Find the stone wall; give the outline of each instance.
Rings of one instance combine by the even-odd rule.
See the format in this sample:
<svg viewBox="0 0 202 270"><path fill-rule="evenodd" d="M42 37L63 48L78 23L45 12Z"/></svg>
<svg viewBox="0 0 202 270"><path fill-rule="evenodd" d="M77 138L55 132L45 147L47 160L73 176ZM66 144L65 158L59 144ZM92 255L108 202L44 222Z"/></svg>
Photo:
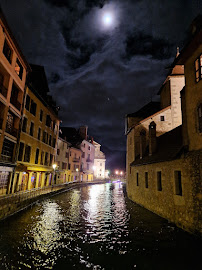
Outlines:
<svg viewBox="0 0 202 270"><path fill-rule="evenodd" d="M202 188L201 184L202 168L202 151L193 151L195 152L190 152L180 159L170 161L139 166L131 167L131 175L128 171L127 186L127 194L130 199L157 214L165 218L174 223L179 227L189 232L202 234ZM175 176L175 171L181 171L182 195L176 195ZM157 172L161 170L162 184L162 191L157 191ZM148 188L146 188L145 177L145 172L148 173ZM137 183L137 172L138 174L138 186Z"/></svg>

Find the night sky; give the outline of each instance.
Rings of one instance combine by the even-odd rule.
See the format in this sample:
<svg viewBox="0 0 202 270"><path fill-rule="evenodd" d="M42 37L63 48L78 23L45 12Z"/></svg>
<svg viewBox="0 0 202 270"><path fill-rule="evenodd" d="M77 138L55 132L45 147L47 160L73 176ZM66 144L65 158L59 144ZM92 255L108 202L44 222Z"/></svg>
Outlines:
<svg viewBox="0 0 202 270"><path fill-rule="evenodd" d="M59 115L63 126L79 127L81 125L87 125L91 136L102 145L102 149L107 155L107 167L112 169L125 167L125 159L126 139L124 133L124 118L125 114L134 112L151 100L158 100L156 95L168 71L167 67L171 64L176 54L176 46L182 48L185 43L187 33L190 23L200 12L202 5L199 0L122 0L116 1L90 0L0 0L1 6L12 30L25 56L30 63L42 65L45 67L51 93L61 108Z"/></svg>

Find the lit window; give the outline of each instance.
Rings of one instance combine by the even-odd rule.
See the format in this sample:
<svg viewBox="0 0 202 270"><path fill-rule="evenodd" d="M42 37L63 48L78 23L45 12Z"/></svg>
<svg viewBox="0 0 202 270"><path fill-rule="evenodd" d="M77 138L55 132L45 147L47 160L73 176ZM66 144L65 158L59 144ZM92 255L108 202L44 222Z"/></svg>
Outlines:
<svg viewBox="0 0 202 270"><path fill-rule="evenodd" d="M21 64L17 58L15 65L15 71L20 78L21 80L22 78L23 72L23 68Z"/></svg>

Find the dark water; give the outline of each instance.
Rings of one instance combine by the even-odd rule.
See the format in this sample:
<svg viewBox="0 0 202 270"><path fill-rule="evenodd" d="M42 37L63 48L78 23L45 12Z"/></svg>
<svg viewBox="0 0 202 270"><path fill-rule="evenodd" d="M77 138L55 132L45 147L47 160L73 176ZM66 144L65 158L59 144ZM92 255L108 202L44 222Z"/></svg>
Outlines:
<svg viewBox="0 0 202 270"><path fill-rule="evenodd" d="M125 193L125 186L121 183L93 185L71 190L51 198L39 203L33 207L7 220L0 224L0 269L96 269L116 269L181 270L179 269L195 270L202 269L202 251L199 240L175 227L166 221L132 202L127 199Z"/></svg>

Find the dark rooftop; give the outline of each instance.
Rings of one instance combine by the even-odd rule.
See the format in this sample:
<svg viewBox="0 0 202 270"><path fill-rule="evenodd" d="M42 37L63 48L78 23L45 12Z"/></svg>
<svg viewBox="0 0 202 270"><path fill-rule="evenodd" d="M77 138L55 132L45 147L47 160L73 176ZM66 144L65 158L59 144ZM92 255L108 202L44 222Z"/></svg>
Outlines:
<svg viewBox="0 0 202 270"><path fill-rule="evenodd" d="M171 131L166 133L161 136L157 137L157 151L153 154L150 157L149 154L148 147L144 157L142 159L138 158L129 165L133 166L137 166L155 163L160 162L167 161L175 159L179 157L183 148L182 135L182 126L179 126Z"/></svg>
<svg viewBox="0 0 202 270"><path fill-rule="evenodd" d="M61 130L60 137L64 139L68 142L72 144L72 146L77 147L80 145L83 140L79 133L79 132L76 128L68 127L60 127Z"/></svg>
<svg viewBox="0 0 202 270"><path fill-rule="evenodd" d="M151 102L147 104L139 110L134 113L128 114L127 113L127 117L139 117L143 118L143 119L148 117L154 114L159 111L160 111L161 108L160 103L161 102L155 102L151 101Z"/></svg>

